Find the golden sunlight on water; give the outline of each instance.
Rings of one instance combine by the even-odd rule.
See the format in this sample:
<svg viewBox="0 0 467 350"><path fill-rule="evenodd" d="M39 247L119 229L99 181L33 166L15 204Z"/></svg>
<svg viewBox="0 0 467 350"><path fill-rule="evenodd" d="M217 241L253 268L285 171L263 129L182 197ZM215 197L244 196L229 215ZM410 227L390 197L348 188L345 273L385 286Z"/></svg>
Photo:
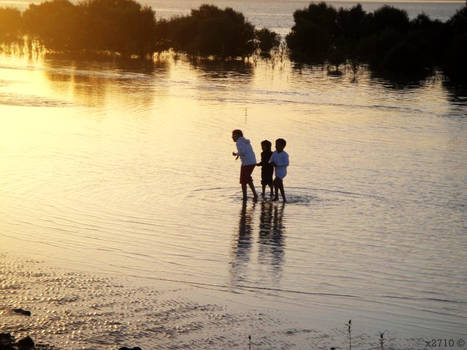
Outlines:
<svg viewBox="0 0 467 350"><path fill-rule="evenodd" d="M134 276L149 284L168 279L183 285L197 283L201 286L190 291L194 298L242 309L277 310L283 319L324 328L336 328L350 318L358 320L366 333L389 329L398 337L461 336L466 322L465 266L467 241L465 237L466 105L452 102L452 92L437 79L403 88L363 71L357 76L329 77L324 70L293 66L290 62L222 63L169 58L154 64L135 62L75 61L64 58L47 58L39 62L0 56L0 251L46 260L52 265L76 271ZM261 140L285 137L291 162L285 184L290 203L283 205L267 201L242 205L238 179L239 163L230 155L235 148L230 136L234 128L241 128L251 141L259 160ZM260 168L254 171L255 185L260 186Z"/></svg>

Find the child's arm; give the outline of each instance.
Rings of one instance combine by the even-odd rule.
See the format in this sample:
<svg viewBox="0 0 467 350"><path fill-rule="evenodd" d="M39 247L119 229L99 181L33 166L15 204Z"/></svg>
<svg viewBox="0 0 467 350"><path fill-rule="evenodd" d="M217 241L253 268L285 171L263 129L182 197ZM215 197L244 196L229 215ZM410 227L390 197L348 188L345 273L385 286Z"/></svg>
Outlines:
<svg viewBox="0 0 467 350"><path fill-rule="evenodd" d="M274 152L269 159L269 164L270 164L274 167L276 167L275 158Z"/></svg>
<svg viewBox="0 0 467 350"><path fill-rule="evenodd" d="M237 152L232 152L232 155L237 157L235 158L237 159L244 154L243 150L241 148L241 144L240 146L238 142L236 142L236 144Z"/></svg>

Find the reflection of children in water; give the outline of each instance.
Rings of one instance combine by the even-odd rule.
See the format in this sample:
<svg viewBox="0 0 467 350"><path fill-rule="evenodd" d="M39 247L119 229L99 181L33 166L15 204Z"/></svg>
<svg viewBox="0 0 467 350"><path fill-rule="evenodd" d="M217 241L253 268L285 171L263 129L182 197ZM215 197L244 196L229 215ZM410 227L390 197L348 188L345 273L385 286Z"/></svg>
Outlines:
<svg viewBox="0 0 467 350"><path fill-rule="evenodd" d="M283 235L284 229L283 220L284 204L280 205L269 202L262 202L261 207L258 244L258 260L259 264L265 266L267 270L271 272L273 278L276 282L280 276L281 268L284 258L284 248ZM250 283L258 279L263 280L262 276L255 276L253 281L247 277L247 272L250 259L253 233L253 216L255 208L255 204L247 208L247 202L243 202L240 214L238 232L232 246L231 278L233 284L245 281ZM265 270L260 267L257 271Z"/></svg>
<svg viewBox="0 0 467 350"><path fill-rule="evenodd" d="M269 202L262 202L261 207L259 241L259 254L258 258L260 263L270 263L276 273L278 273L283 262L284 254L284 244L283 239L284 227L283 223L284 203L280 205L275 205Z"/></svg>
<svg viewBox="0 0 467 350"><path fill-rule="evenodd" d="M237 282L245 280L246 275L245 271L249 261L251 244L252 222L252 217L256 203L255 203L249 208L247 208L247 202L243 200L241 210L238 231L238 235L232 247L232 261L231 266L232 280Z"/></svg>

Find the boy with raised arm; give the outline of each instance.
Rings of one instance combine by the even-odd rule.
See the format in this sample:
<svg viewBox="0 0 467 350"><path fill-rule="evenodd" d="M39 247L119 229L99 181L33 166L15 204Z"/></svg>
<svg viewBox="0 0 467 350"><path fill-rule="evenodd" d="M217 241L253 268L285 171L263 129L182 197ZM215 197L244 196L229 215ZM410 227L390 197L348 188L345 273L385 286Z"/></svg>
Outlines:
<svg viewBox="0 0 467 350"><path fill-rule="evenodd" d="M253 150L249 140L243 137L242 131L238 129L232 131L232 139L236 144L237 148L237 152L232 152L233 156L240 157L241 161L240 183L242 188L243 200L247 200L247 185L249 186L253 194L253 200L256 201L258 197L255 189L251 175L256 165L256 158Z"/></svg>

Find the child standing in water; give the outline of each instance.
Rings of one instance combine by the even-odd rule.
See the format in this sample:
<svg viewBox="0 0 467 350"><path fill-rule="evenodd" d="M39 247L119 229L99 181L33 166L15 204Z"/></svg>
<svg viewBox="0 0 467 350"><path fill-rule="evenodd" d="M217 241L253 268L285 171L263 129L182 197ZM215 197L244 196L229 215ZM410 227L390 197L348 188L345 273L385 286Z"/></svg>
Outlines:
<svg viewBox="0 0 467 350"><path fill-rule="evenodd" d="M247 200L247 185L249 186L253 194L253 200L257 202L257 194L253 182L251 175L256 165L256 160L255 155L249 140L243 137L242 131L238 129L232 131L232 139L236 144L238 152L232 152L233 156L239 157L241 158L241 162L240 183L242 188L243 198L244 201Z"/></svg>
<svg viewBox="0 0 467 350"><path fill-rule="evenodd" d="M289 164L289 156L284 150L286 143L285 139L279 138L275 142L276 151L272 153L272 155L269 161L275 168L275 177L274 181L275 195L273 200L276 201L278 200L278 190L280 190L281 195L284 202L286 202L286 199L283 184L283 180L287 173L287 167Z"/></svg>
<svg viewBox="0 0 467 350"><path fill-rule="evenodd" d="M270 186L270 196L273 197L273 175L274 167L269 161L272 155L271 147L272 145L270 141L266 140L261 142L262 151L261 154L261 162L256 165L261 167L261 173L262 195L264 199L266 186Z"/></svg>

